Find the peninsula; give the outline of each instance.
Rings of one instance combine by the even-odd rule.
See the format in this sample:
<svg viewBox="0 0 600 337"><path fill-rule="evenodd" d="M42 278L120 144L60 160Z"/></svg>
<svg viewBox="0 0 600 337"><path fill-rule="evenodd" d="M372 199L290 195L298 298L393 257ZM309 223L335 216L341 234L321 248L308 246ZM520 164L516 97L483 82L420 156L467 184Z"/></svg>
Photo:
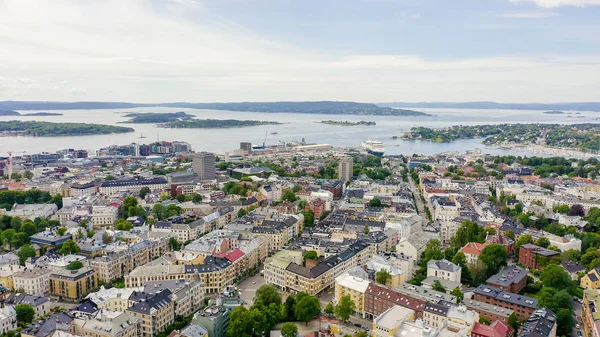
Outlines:
<svg viewBox="0 0 600 337"><path fill-rule="evenodd" d="M159 127L168 128L232 128L245 127L265 125L278 125L283 123L272 121L246 120L241 120L229 119L225 120L209 119L189 119L187 120L183 120L175 121L158 125Z"/></svg>
<svg viewBox="0 0 600 337"><path fill-rule="evenodd" d="M545 114L565 114L565 112L557 110L551 110L553 111L548 111L542 112Z"/></svg>
<svg viewBox="0 0 600 337"><path fill-rule="evenodd" d="M343 126L372 126L376 125L376 122L368 121L351 122L347 121L341 121L325 120L320 122L322 124L334 125Z"/></svg>
<svg viewBox="0 0 600 337"><path fill-rule="evenodd" d="M185 120L194 117L193 115L180 111L181 112L169 113L129 113L123 116L131 119L120 123L148 124L167 123L174 122L180 120Z"/></svg>
<svg viewBox="0 0 600 337"><path fill-rule="evenodd" d="M40 112L32 113L22 114L16 111L10 110L0 110L0 116L59 116L64 115L60 113Z"/></svg>
<svg viewBox="0 0 600 337"><path fill-rule="evenodd" d="M414 127L404 133L403 139L416 140L429 140L435 142L448 142L461 139L485 138L483 144L516 144L527 145L532 144L563 148L574 149L582 151L600 151L600 137L596 136L600 133L600 124L574 124L570 125L552 124L533 124L503 124L495 125L453 126L449 128L435 129L420 127Z"/></svg>
<svg viewBox="0 0 600 337"><path fill-rule="evenodd" d="M8 121L0 122L0 134L11 136L16 135L46 137L59 136L70 136L91 135L104 134L123 133L134 132L133 128L108 125L80 123L58 123L34 121L14 121Z"/></svg>

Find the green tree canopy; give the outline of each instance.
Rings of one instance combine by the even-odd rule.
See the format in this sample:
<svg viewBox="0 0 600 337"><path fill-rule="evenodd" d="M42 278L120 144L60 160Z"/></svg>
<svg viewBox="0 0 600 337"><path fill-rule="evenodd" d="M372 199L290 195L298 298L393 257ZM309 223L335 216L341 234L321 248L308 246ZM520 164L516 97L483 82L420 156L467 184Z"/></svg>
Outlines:
<svg viewBox="0 0 600 337"><path fill-rule="evenodd" d="M69 239L62 245L59 251L61 255L76 254L80 252L80 248L74 240L70 239Z"/></svg>
<svg viewBox="0 0 600 337"><path fill-rule="evenodd" d="M297 200L297 197L295 193L292 189L288 189L284 191L283 192L280 200L283 201L288 201L293 202Z"/></svg>
<svg viewBox="0 0 600 337"><path fill-rule="evenodd" d="M536 242L535 244L541 247L546 248L549 246L550 246L550 242L548 238L544 237L540 237Z"/></svg>
<svg viewBox="0 0 600 337"><path fill-rule="evenodd" d="M308 323L311 319L320 314L320 304L318 298L311 296L302 296L298 301L294 308L295 314L296 319L303 322Z"/></svg>
<svg viewBox="0 0 600 337"><path fill-rule="evenodd" d="M20 326L24 326L28 325L32 322L35 317L35 310L31 305L27 304L17 304L14 308L16 312L17 316L17 321Z"/></svg>
<svg viewBox="0 0 600 337"><path fill-rule="evenodd" d="M25 265L25 261L30 257L34 257L36 256L36 252L30 244L26 244L22 246L21 247L18 252L19 260L21 265Z"/></svg>
<svg viewBox="0 0 600 337"><path fill-rule="evenodd" d="M439 280L435 280L432 288L433 290L445 293L446 291L446 290L443 286Z"/></svg>
<svg viewBox="0 0 600 337"><path fill-rule="evenodd" d="M83 264L81 261L73 261L65 268L68 270L77 270L83 268L84 265Z"/></svg>
<svg viewBox="0 0 600 337"><path fill-rule="evenodd" d="M267 306L272 303L279 305L281 305L282 301L281 296L279 292L275 286L271 285L264 285L257 289L256 294L256 299L262 303L263 305Z"/></svg>
<svg viewBox="0 0 600 337"><path fill-rule="evenodd" d="M387 270L382 268L381 270L376 273L376 277L375 278L376 282L380 284L385 285L387 284L388 280L391 280L391 275Z"/></svg>
<svg viewBox="0 0 600 337"><path fill-rule="evenodd" d="M318 253L316 251L312 250L307 252L304 254L304 259L318 260Z"/></svg>
<svg viewBox="0 0 600 337"><path fill-rule="evenodd" d="M462 303L464 296L464 295L461 291L459 287L455 287L450 293L452 295L457 297L457 302L458 304Z"/></svg>
<svg viewBox="0 0 600 337"><path fill-rule="evenodd" d="M145 186L141 188L139 192L139 197L143 200L145 199L146 195L150 194L151 192L150 188L147 186Z"/></svg>
<svg viewBox="0 0 600 337"><path fill-rule="evenodd" d="M507 265L508 254L503 246L499 244L490 244L483 249L479 257L479 260L486 264L488 277L499 272L501 268Z"/></svg>
<svg viewBox="0 0 600 337"><path fill-rule="evenodd" d="M297 337L298 335L298 328L295 323L288 322L284 323L281 329L281 333L282 337Z"/></svg>
<svg viewBox="0 0 600 337"><path fill-rule="evenodd" d="M324 309L325 314L331 316L335 313L333 304L330 302L329 302Z"/></svg>
<svg viewBox="0 0 600 337"><path fill-rule="evenodd" d="M341 320L346 322L355 309L355 304L350 295L345 295L343 296L342 296L338 304L336 305L335 310L335 315Z"/></svg>
<svg viewBox="0 0 600 337"><path fill-rule="evenodd" d="M545 287L551 287L557 289L572 289L572 282L570 276L562 266L553 264L548 264L542 271L540 275L540 279Z"/></svg>
<svg viewBox="0 0 600 337"><path fill-rule="evenodd" d="M122 218L121 218L117 220L115 224L115 229L117 230L128 231L132 229L133 228L133 224L130 222L129 222Z"/></svg>

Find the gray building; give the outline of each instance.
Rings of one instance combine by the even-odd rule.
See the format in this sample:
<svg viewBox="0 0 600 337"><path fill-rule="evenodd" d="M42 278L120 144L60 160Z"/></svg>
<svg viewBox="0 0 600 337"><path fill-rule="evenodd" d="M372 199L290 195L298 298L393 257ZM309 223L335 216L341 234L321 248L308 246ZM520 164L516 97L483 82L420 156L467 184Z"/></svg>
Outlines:
<svg viewBox="0 0 600 337"><path fill-rule="evenodd" d="M192 166L195 172L198 176L201 181L214 180L216 179L216 167L215 154L207 152L201 152L193 155L193 161Z"/></svg>
<svg viewBox="0 0 600 337"><path fill-rule="evenodd" d="M341 159L340 158L339 167L339 179L345 181L345 182L350 181L351 181L353 174L353 158L351 157L346 157Z"/></svg>
<svg viewBox="0 0 600 337"><path fill-rule="evenodd" d="M244 151L249 154L250 153L252 152L252 143L248 142L241 142L240 145L240 149Z"/></svg>
<svg viewBox="0 0 600 337"><path fill-rule="evenodd" d="M199 324L206 328L209 337L226 337L226 332L229 325L229 317L232 311L239 306L243 305L243 301L236 295L229 297L222 297L220 296L211 300L208 306L204 309L195 314L191 324Z"/></svg>

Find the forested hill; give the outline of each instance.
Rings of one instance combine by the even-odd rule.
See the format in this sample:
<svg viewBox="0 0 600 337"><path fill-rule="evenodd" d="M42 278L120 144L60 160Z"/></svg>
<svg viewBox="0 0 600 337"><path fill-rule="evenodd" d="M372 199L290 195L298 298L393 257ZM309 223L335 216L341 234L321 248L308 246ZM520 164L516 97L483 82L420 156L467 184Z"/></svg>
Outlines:
<svg viewBox="0 0 600 337"><path fill-rule="evenodd" d="M328 114L400 116L425 116L429 114L412 110L383 107L374 104L366 103L331 101L297 102L248 102L226 103L188 103L184 102L151 104L139 103L111 102L51 102L29 101L2 101L0 105L0 109L13 110L55 110L98 109L122 109L140 107L166 107L199 109L222 110L248 112L287 113Z"/></svg>
<svg viewBox="0 0 600 337"><path fill-rule="evenodd" d="M561 111L600 111L600 102L578 102L556 103L508 103L488 102L485 101L481 102L415 102L417 103L400 102L378 103L378 105L383 107L406 108L441 108L464 109L497 109L520 110L528 110Z"/></svg>

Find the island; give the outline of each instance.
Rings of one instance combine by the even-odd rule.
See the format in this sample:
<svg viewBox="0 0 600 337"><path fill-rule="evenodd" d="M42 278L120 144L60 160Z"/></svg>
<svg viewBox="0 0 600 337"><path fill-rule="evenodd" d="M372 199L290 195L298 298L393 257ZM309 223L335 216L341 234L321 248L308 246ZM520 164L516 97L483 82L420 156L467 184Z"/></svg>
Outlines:
<svg viewBox="0 0 600 337"><path fill-rule="evenodd" d="M0 110L0 116L20 116L21 114L19 112L11 110Z"/></svg>
<svg viewBox="0 0 600 337"><path fill-rule="evenodd" d="M430 114L408 109L402 109L382 106L370 103L363 103L343 101L312 101L278 102L235 102L213 103L188 103L184 102L149 104L117 102L51 102L29 101L2 101L0 105L0 109L25 110L45 110L104 109L118 109L148 107L164 107L188 109L220 110L229 111L276 113L332 114L337 115L370 115L393 116L431 116Z"/></svg>
<svg viewBox="0 0 600 337"><path fill-rule="evenodd" d="M351 122L347 121L341 121L325 120L320 122L322 124L334 125L343 126L372 126L376 125L376 122L368 121Z"/></svg>
<svg viewBox="0 0 600 337"><path fill-rule="evenodd" d="M164 128L230 128L245 127L267 125L278 125L283 123L272 121L246 120L239 120L229 119L225 120L209 119L191 119L187 120L183 120L166 123L157 125Z"/></svg>
<svg viewBox="0 0 600 337"><path fill-rule="evenodd" d="M589 123L568 125L556 124L542 124L532 123L530 124L510 124L465 126L460 125L439 129L434 129L422 127L414 127L403 134L403 139L412 140L429 140L435 142L448 142L461 139L467 139L484 138L483 143L488 145L501 144L539 145L583 151L600 151L600 137L596 136L600 133L600 124Z"/></svg>
<svg viewBox="0 0 600 337"><path fill-rule="evenodd" d="M60 113L42 112L38 112L36 113L32 113L22 114L22 116L60 116L64 115Z"/></svg>
<svg viewBox="0 0 600 337"><path fill-rule="evenodd" d="M177 121L182 120L186 120L195 116L181 111L173 113L128 113L123 116L131 119L120 123L128 123L143 124L150 123L154 124L161 123L168 123Z"/></svg>
<svg viewBox="0 0 600 337"><path fill-rule="evenodd" d="M551 110L553 111L548 111L542 112L545 114L565 114L565 112L557 110Z"/></svg>
<svg viewBox="0 0 600 337"><path fill-rule="evenodd" d="M99 124L77 123L60 123L33 121L17 121L13 120L0 122L0 135L5 135L12 136L16 135L45 137L62 136L68 136L91 135L104 134L123 133L134 132L133 128Z"/></svg>

